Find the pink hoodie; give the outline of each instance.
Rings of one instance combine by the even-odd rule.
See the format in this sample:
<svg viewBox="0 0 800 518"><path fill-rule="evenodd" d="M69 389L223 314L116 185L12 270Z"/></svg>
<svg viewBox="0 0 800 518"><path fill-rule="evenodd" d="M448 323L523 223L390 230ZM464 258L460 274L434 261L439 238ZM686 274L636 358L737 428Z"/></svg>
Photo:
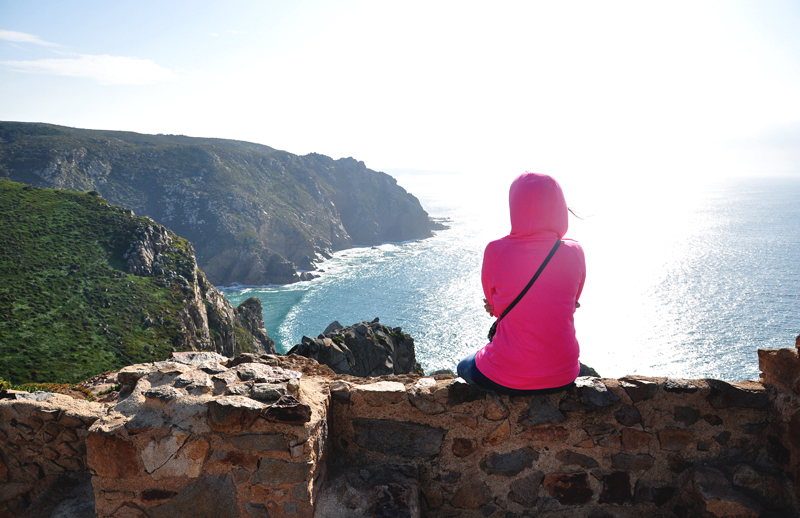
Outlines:
<svg viewBox="0 0 800 518"><path fill-rule="evenodd" d="M497 383L509 388L524 390L560 387L572 383L579 373L579 346L575 333L573 315L584 284L586 270L583 250L576 241L565 239L530 290L499 324L494 339L476 354L476 364L481 373ZM512 231L510 235L489 243L485 250L482 271L482 283L485 296L497 318L523 289L549 253L558 238L563 238L568 228L568 209L560 186L551 176L527 172L515 179L511 186L509 196Z"/></svg>

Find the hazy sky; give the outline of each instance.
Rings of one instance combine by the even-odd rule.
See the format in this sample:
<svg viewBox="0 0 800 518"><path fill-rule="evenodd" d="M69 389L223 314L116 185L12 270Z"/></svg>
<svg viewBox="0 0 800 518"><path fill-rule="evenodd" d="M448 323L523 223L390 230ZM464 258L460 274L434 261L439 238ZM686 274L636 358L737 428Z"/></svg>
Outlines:
<svg viewBox="0 0 800 518"><path fill-rule="evenodd" d="M791 1L547 2L328 1L36 2L0 0L0 120L39 121L76 127L242 139L297 153L319 152L336 158L353 156L374 169L459 171L485 177L510 176L529 169L552 173L567 183L601 178L700 179L716 175L800 173L800 3Z"/></svg>

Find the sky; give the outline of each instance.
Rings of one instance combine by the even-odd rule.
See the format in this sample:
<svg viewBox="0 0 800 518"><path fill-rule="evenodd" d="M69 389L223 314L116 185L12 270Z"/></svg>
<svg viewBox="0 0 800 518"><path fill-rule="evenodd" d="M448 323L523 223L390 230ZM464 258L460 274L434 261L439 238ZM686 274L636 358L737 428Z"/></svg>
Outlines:
<svg viewBox="0 0 800 518"><path fill-rule="evenodd" d="M727 176L800 174L800 3L789 1L596 2L342 1L40 1L0 0L0 120L44 122L75 127L227 138L260 143L301 155L311 152L363 160L369 168L390 172L443 171L462 173L458 181L482 180L502 183L525 170L545 171L586 196L632 185L667 186Z"/></svg>

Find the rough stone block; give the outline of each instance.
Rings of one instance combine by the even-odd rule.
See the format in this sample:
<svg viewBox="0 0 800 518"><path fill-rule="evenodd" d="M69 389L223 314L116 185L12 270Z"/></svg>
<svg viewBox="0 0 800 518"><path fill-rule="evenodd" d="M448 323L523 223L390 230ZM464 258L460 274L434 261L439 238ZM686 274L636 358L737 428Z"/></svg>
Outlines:
<svg viewBox="0 0 800 518"><path fill-rule="evenodd" d="M520 414L518 423L528 427L545 424L557 424L562 422L567 419L564 414L556 408L549 397L545 395L538 395L533 397L526 407Z"/></svg>
<svg viewBox="0 0 800 518"><path fill-rule="evenodd" d="M655 460L650 454L638 454L618 453L613 455L612 456L612 469L630 471L645 471L653 467Z"/></svg>
<svg viewBox="0 0 800 518"><path fill-rule="evenodd" d="M636 407L632 405L621 405L619 409L614 414L615 419L621 424L628 427L641 423L642 419L640 413Z"/></svg>
<svg viewBox="0 0 800 518"><path fill-rule="evenodd" d="M646 399L649 399L655 396L658 390L658 384L652 381L629 378L626 377L619 380L620 384L631 399L633 403L636 403Z"/></svg>
<svg viewBox="0 0 800 518"><path fill-rule="evenodd" d="M623 428L621 434L621 440L622 448L627 451L634 451L643 449L647 449L651 439L652 439L652 434L631 428Z"/></svg>
<svg viewBox="0 0 800 518"><path fill-rule="evenodd" d="M89 466L98 476L113 478L128 478L138 476L140 468L136 461L137 457L135 447L121 437L96 434L90 434L87 440L87 458Z"/></svg>
<svg viewBox="0 0 800 518"><path fill-rule="evenodd" d="M480 467L485 473L499 475L509 477L517 475L525 469L531 467L533 463L539 459L539 453L531 448L527 447L504 454L497 453L493 453L483 458L480 463Z"/></svg>
<svg viewBox="0 0 800 518"><path fill-rule="evenodd" d="M405 386L398 382L382 381L376 383L364 385L352 386L351 393L353 396L360 395L369 406L380 407L400 403L407 400L407 396Z"/></svg>
<svg viewBox="0 0 800 518"><path fill-rule="evenodd" d="M618 471L602 477L603 487L598 503L618 504L619 505L628 502L632 499L631 487L629 473L622 471Z"/></svg>
<svg viewBox="0 0 800 518"><path fill-rule="evenodd" d="M485 437L484 436L483 443L487 445L495 446L504 442L509 439L510 435L510 424L508 420L505 420Z"/></svg>
<svg viewBox="0 0 800 518"><path fill-rule="evenodd" d="M658 437L661 449L672 451L678 451L686 449L695 439L695 436L693 432L689 430L673 429L665 429L658 432Z"/></svg>
<svg viewBox="0 0 800 518"><path fill-rule="evenodd" d="M491 502L492 496L488 488L482 481L473 481L459 488L451 501L451 505L456 508L467 509L476 509Z"/></svg>
<svg viewBox="0 0 800 518"><path fill-rule="evenodd" d="M464 457L468 456L476 451L477 447L476 443L473 439L459 438L454 438L453 441L452 450L453 454L459 457Z"/></svg>
<svg viewBox="0 0 800 518"><path fill-rule="evenodd" d="M673 379L671 378L665 381L664 390L667 392L682 394L691 394L696 392L699 390L698 387L689 381L681 379Z"/></svg>
<svg viewBox="0 0 800 518"><path fill-rule="evenodd" d="M598 467L597 461L591 457L567 450L562 450L556 455L556 459L565 465L575 465L588 468Z"/></svg>
<svg viewBox="0 0 800 518"><path fill-rule="evenodd" d="M676 422L680 422L687 426L693 425L695 423L700 419L700 412L694 408L690 407L680 406L676 406L674 410L674 418Z"/></svg>
<svg viewBox="0 0 800 518"><path fill-rule="evenodd" d="M509 410L498 396L494 394L488 394L486 398L486 407L484 413L485 418L492 421L499 421L504 419L508 416L510 412Z"/></svg>
<svg viewBox="0 0 800 518"><path fill-rule="evenodd" d="M264 405L249 398L241 396L226 396L211 400L208 404L208 418L209 426L215 431L234 434L249 429L255 420L261 415Z"/></svg>
<svg viewBox="0 0 800 518"><path fill-rule="evenodd" d="M528 475L513 481L510 486L510 491L508 495L509 500L516 502L528 508L532 508L536 505L538 498L538 492L544 478L544 473L540 471L535 471Z"/></svg>
<svg viewBox="0 0 800 518"><path fill-rule="evenodd" d="M283 484L296 484L308 480L310 477L313 463L309 462L290 462L279 459L265 458L259 460L258 469L254 474L252 479L253 483L261 484L271 486L279 486Z"/></svg>
<svg viewBox="0 0 800 518"><path fill-rule="evenodd" d="M261 416L270 421L292 424L301 424L310 422L312 415L311 407L308 404L302 403L292 396L288 395L281 397L275 404L268 406L262 410Z"/></svg>
<svg viewBox="0 0 800 518"><path fill-rule="evenodd" d="M230 445L236 449L241 450L259 452L282 451L286 451L287 447L286 442L283 435L279 434L246 434L248 435L231 436L225 437L225 443Z"/></svg>
<svg viewBox="0 0 800 518"><path fill-rule="evenodd" d="M481 400L486 397L486 392L474 385L469 384L461 378L455 378L448 386L448 405L455 406L466 403Z"/></svg>
<svg viewBox="0 0 800 518"><path fill-rule="evenodd" d="M391 456L429 457L440 453L442 442L447 430L415 423L386 420L356 418L352 423L355 434L355 441L361 448Z"/></svg>
<svg viewBox="0 0 800 518"><path fill-rule="evenodd" d="M705 381L709 384L711 389L710 393L706 398L712 407L719 409L735 407L736 408L745 408L764 409L769 403L769 399L765 389L762 385L755 383L748 383L744 382L731 384L720 380L714 380L710 379Z"/></svg>
<svg viewBox="0 0 800 518"><path fill-rule="evenodd" d="M230 474L222 475L201 477L180 491L166 502L148 509L148 515L152 518L174 518L178 516L190 516L200 518L238 518L237 490Z"/></svg>
<svg viewBox="0 0 800 518"><path fill-rule="evenodd" d="M561 505L583 505L588 503L591 499L593 495L593 491L589 485L586 473L572 474L556 473L545 476L544 481L544 486L547 492L558 501Z"/></svg>

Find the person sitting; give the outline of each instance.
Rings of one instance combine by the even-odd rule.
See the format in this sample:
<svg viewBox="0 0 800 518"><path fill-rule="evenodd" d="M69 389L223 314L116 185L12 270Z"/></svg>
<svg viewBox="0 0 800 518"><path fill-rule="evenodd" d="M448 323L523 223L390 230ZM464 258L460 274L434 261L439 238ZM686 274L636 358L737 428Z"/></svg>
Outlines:
<svg viewBox="0 0 800 518"><path fill-rule="evenodd" d="M574 315L584 284L586 271L584 252L578 241L563 238L568 228L568 209L561 186L549 175L527 172L514 179L509 194L511 234L488 244L484 253L481 278L485 299L485 308L491 316L502 315L497 322L496 332L489 343L460 362L457 368L458 375L469 383L504 394L523 395L555 392L570 387L580 372L579 347L574 325ZM503 315L543 264L540 275L514 306Z"/></svg>

